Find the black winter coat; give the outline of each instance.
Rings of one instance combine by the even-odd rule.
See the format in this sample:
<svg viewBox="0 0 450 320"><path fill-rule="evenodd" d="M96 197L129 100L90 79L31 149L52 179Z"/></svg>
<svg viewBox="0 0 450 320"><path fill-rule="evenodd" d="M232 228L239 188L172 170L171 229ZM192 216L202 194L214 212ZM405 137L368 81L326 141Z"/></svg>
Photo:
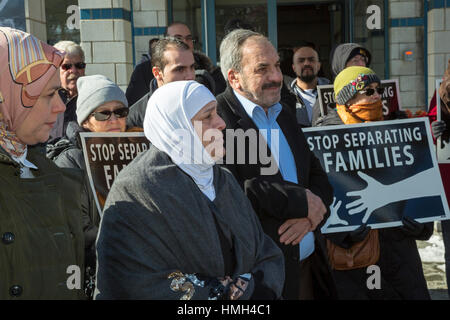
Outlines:
<svg viewBox="0 0 450 320"><path fill-rule="evenodd" d="M56 166L43 155L40 149L35 147L28 147L27 159L37 166L37 170L31 169L34 179L25 179L20 177L21 165L12 159L10 155L0 147L0 234L2 238L0 242L0 299L49 300L84 299L83 290L71 289L66 284L74 283L69 279L74 271L66 272L76 266L82 269L84 261L83 252L84 243L82 229L81 212L85 210L80 206L83 174L77 169L61 169ZM83 282L83 274L79 281Z"/></svg>
<svg viewBox="0 0 450 320"><path fill-rule="evenodd" d="M78 138L80 131L85 131L75 122L70 122L66 131L66 137L60 140L54 145L47 146L47 156L52 159L57 166L63 168L75 168L80 169L85 173L84 188L82 194L82 198L83 216L82 214L83 229L85 241L85 266L95 270L96 259L95 242L97 236L100 218L91 189L87 175L86 170L84 157L80 142Z"/></svg>
<svg viewBox="0 0 450 320"><path fill-rule="evenodd" d="M150 88L150 82L154 77L152 71L151 61L149 60L137 65L134 70L131 76L129 84L126 91L126 96L129 106L132 106L134 104L145 95L149 92Z"/></svg>
<svg viewBox="0 0 450 320"><path fill-rule="evenodd" d="M143 128L143 124L145 116L147 105L150 98L154 91L158 89L157 81L154 77L150 83L150 87L149 91L134 104L130 106L128 115L126 121L128 127L136 127Z"/></svg>

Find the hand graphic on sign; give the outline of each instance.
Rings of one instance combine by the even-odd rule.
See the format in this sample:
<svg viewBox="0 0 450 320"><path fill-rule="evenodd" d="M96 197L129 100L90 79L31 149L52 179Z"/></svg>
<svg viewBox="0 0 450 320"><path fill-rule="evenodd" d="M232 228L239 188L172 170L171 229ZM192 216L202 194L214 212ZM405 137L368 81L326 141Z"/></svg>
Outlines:
<svg viewBox="0 0 450 320"><path fill-rule="evenodd" d="M357 191L348 192L346 196L351 197L359 196L360 198L346 205L346 209L351 209L347 212L350 215L358 214L367 209L366 213L362 220L362 223L366 223L372 212L377 209L389 203L389 198L381 194L386 188L386 186L380 183L371 177L367 175L360 171L358 171L358 175L365 181L367 182L367 188Z"/></svg>
<svg viewBox="0 0 450 320"><path fill-rule="evenodd" d="M360 198L346 205L346 209L351 209L347 212L351 215L360 213L367 209L361 223L366 223L373 211L384 206L394 202L422 197L435 196L440 196L440 191L439 184L435 182L440 178L432 168L431 168L413 176L389 185L385 185L377 181L373 178L360 171L356 172L368 185L362 190L348 192L346 195L349 197L360 197Z"/></svg>
<svg viewBox="0 0 450 320"><path fill-rule="evenodd" d="M342 203L341 199L337 202L335 201L337 201L336 197L333 197L333 202L330 207L330 215L326 222L322 228L322 230L326 230L330 225L336 225L340 224L344 225L348 225L350 224L346 221L341 219L338 214L338 211Z"/></svg>

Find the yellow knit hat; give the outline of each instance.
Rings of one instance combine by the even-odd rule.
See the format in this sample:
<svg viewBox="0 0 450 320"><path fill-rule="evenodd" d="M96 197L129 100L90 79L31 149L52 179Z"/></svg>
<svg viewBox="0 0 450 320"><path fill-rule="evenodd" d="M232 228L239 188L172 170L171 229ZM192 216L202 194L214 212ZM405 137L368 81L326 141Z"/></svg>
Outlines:
<svg viewBox="0 0 450 320"><path fill-rule="evenodd" d="M340 105L344 105L357 94L357 92L362 90L366 87L371 83L376 82L380 83L380 80L373 70L369 68L357 66L351 66L341 71L337 76L334 82L334 89L336 102Z"/></svg>

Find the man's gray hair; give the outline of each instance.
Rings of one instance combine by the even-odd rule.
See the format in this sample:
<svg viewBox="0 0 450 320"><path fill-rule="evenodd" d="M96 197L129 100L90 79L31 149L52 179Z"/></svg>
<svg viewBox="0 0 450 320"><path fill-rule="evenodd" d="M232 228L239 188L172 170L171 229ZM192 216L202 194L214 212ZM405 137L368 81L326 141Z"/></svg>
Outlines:
<svg viewBox="0 0 450 320"><path fill-rule="evenodd" d="M227 34L221 43L220 48L220 66L224 77L228 82L228 71L232 69L238 72L241 72L242 66L241 64L242 60L242 46L246 40L252 37L259 37L265 39L269 41L265 36L259 33L250 30L244 29L237 29Z"/></svg>
<svg viewBox="0 0 450 320"><path fill-rule="evenodd" d="M76 56L80 57L83 62L85 61L85 55L83 50L81 46L78 44L72 41L68 41L64 40L65 41L60 41L55 44L54 47L59 50L65 51L67 55L72 56Z"/></svg>

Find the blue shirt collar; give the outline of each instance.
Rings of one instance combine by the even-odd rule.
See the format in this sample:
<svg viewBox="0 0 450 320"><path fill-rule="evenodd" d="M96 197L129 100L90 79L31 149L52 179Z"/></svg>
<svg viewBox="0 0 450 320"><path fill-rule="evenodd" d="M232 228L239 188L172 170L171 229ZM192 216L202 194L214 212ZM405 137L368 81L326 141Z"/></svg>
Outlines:
<svg viewBox="0 0 450 320"><path fill-rule="evenodd" d="M268 109L268 113L267 115L262 107L256 104L240 94L234 90L233 91L234 93L237 98L242 105L244 109L248 115L252 120L255 120L255 117L257 113L259 116L264 115L267 120L271 122L275 121L282 109L282 107L280 103L279 102L275 104Z"/></svg>

